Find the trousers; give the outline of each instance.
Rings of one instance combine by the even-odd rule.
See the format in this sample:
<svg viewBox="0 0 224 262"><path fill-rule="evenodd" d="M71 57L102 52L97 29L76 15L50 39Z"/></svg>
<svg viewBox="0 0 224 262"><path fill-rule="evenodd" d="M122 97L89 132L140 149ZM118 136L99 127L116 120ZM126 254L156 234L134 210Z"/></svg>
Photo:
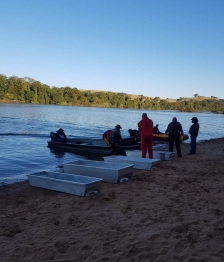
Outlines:
<svg viewBox="0 0 224 262"><path fill-rule="evenodd" d="M190 153L195 154L196 152L196 142L197 136L192 136L191 134L191 146Z"/></svg>
<svg viewBox="0 0 224 262"><path fill-rule="evenodd" d="M179 133L175 133L173 134L169 134L169 152L173 152L174 143L175 143L176 148L178 156L181 156L181 152L180 141L180 135Z"/></svg>
<svg viewBox="0 0 224 262"><path fill-rule="evenodd" d="M141 144L142 154L142 158L146 158L146 155L148 151L148 156L149 158L153 158L153 136L142 136L141 139Z"/></svg>

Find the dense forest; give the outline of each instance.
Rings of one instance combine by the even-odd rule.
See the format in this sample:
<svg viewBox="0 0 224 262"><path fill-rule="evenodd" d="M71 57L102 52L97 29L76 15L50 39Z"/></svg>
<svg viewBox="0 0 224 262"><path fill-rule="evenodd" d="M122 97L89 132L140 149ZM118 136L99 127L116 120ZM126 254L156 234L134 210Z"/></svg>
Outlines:
<svg viewBox="0 0 224 262"><path fill-rule="evenodd" d="M165 110L176 110L188 112L204 111L218 113L224 113L224 100L215 97L200 99L195 98L200 98L196 93L192 99L182 97L174 101L170 101L169 99L161 99L158 97L153 98L142 96L144 95L134 96L129 94L123 93L96 91L88 91L80 90L74 87L73 88L68 86L64 87L51 87L47 85L28 77L20 78L14 76L8 77L0 73L0 102L34 103L76 106L89 106L100 107L123 108Z"/></svg>

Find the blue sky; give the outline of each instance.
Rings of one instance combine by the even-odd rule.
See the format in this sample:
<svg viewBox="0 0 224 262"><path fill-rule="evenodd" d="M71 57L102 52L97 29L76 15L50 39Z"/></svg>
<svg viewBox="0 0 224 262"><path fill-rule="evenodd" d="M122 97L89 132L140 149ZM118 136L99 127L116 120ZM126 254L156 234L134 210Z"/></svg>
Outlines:
<svg viewBox="0 0 224 262"><path fill-rule="evenodd" d="M20 77L28 76L50 86L64 87L65 86L76 87L80 89L112 91L133 94L139 94L152 97L169 98L191 97L195 94L203 96L224 98L224 0L103 0L0 0L0 74L4 74L8 77L14 75Z"/></svg>

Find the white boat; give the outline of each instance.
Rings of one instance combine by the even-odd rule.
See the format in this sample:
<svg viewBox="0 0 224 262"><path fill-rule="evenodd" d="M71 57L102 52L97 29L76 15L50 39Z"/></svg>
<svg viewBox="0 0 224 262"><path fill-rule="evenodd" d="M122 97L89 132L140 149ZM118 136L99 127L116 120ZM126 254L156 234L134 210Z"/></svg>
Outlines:
<svg viewBox="0 0 224 262"><path fill-rule="evenodd" d="M133 173L133 164L120 163L116 163L99 161L81 160L77 160L63 165L63 169L65 173L81 175L86 176L99 178L103 179L104 182L116 183L123 182L129 180Z"/></svg>
<svg viewBox="0 0 224 262"><path fill-rule="evenodd" d="M134 157L122 156L118 156L112 155L114 156L109 156L103 157L105 162L109 162L120 163L133 164L134 166L132 167L136 169L151 170L156 169L156 168L155 164L161 161L160 159L154 159L144 158Z"/></svg>
<svg viewBox="0 0 224 262"><path fill-rule="evenodd" d="M153 159L157 159L169 161L167 160L173 160L174 154L176 153L172 152L164 151L153 150ZM131 150L126 152L127 156L134 157L140 157L140 159L142 154L141 150Z"/></svg>
<svg viewBox="0 0 224 262"><path fill-rule="evenodd" d="M88 196L92 195L97 194L100 190L102 179L84 176L75 175L63 173L44 171L40 171L42 172L39 172L28 175L29 182L31 186L34 186L52 190L67 193L76 195L81 196Z"/></svg>

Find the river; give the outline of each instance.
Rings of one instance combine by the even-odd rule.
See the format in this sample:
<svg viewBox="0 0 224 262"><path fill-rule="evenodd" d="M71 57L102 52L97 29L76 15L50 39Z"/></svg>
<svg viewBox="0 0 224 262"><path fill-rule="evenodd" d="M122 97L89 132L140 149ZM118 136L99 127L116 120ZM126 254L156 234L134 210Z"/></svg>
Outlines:
<svg viewBox="0 0 224 262"><path fill-rule="evenodd" d="M191 118L194 116L198 117L200 126L198 141L214 138L220 138L224 136L224 116L220 114L202 113L191 113L174 111L122 109L87 107L78 107L51 105L21 104L0 104L0 143L1 147L0 156L0 183L11 183L28 179L26 175L43 170L57 170L57 167L66 162L72 161L86 157L66 152L55 152L47 147L50 132L54 132L62 127L69 139L75 136L100 137L108 129L112 129L116 124L120 124L122 127L121 133L123 137L128 137L128 128L137 129L137 124L141 119L142 112L147 112L149 118L153 120L154 124L159 124L159 131L164 132L167 126L174 116L177 117L178 121L182 124L184 132L188 134L189 127L191 126ZM188 139L185 143L190 143Z"/></svg>

